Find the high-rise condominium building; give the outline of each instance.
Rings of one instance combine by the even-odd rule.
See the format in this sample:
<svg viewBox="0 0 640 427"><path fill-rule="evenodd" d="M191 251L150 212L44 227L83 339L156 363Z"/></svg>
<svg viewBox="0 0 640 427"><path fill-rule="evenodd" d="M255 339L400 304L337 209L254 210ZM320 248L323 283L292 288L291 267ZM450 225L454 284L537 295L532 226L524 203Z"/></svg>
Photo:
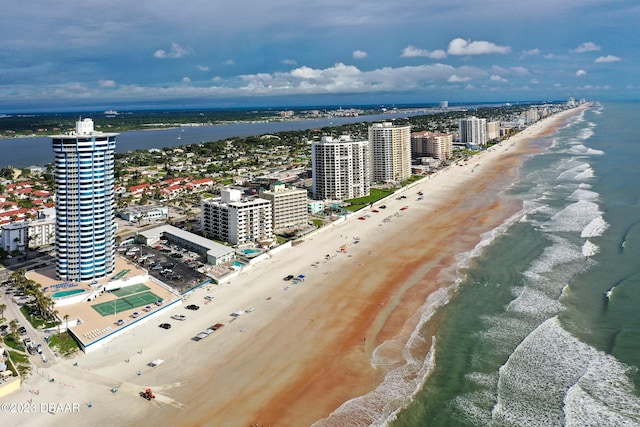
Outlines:
<svg viewBox="0 0 640 427"><path fill-rule="evenodd" d="M439 160L446 160L451 158L453 154L453 137L451 134L439 133L434 133L426 131L411 133L412 156L417 157L423 157L425 156L432 157Z"/></svg>
<svg viewBox="0 0 640 427"><path fill-rule="evenodd" d="M370 192L371 174L370 163L369 142L365 140L354 141L348 136L342 136L336 139L329 137L323 137L321 141L312 142L312 181L314 198L320 200L345 200L360 197L368 196Z"/></svg>
<svg viewBox="0 0 640 427"><path fill-rule="evenodd" d="M307 190L294 187L288 187L284 184L280 182L276 182L271 185L269 190L259 192L260 198L271 201L273 224L273 228L276 233L290 228L296 228L306 226L308 221L307 194Z"/></svg>
<svg viewBox="0 0 640 427"><path fill-rule="evenodd" d="M64 280L75 281L87 281L103 277L113 272L115 265L115 224L114 201L114 154L117 133L96 132L91 118L76 122L76 130L67 134L52 136L53 149L55 154L56 212L56 227L57 277Z"/></svg>
<svg viewBox="0 0 640 427"><path fill-rule="evenodd" d="M487 141L487 128L486 119L482 119L472 116L471 117L460 119L459 124L460 142L464 143L468 146L474 146L481 147L486 145Z"/></svg>
<svg viewBox="0 0 640 427"><path fill-rule="evenodd" d="M394 125L390 122L382 122L380 123L374 123L368 130L371 155L372 159L372 180L375 182L400 182L408 179L411 175L411 148L410 125L400 126Z"/></svg>
<svg viewBox="0 0 640 427"><path fill-rule="evenodd" d="M213 239L228 242L235 245L273 239L272 210L270 201L253 196L243 199L241 190L231 189L226 189L221 192L221 198L206 199L201 202L201 228L205 236Z"/></svg>

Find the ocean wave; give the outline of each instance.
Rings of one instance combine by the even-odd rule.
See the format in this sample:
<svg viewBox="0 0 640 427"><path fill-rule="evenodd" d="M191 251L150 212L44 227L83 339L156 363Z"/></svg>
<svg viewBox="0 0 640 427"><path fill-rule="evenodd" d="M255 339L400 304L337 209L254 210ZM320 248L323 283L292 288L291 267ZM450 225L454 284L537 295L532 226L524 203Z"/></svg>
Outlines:
<svg viewBox="0 0 640 427"><path fill-rule="evenodd" d="M593 256L599 252L599 247L588 240L587 240L582 247L582 253L585 257L589 257Z"/></svg>
<svg viewBox="0 0 640 427"><path fill-rule="evenodd" d="M588 122L587 125L590 126L586 128L579 131L577 135L579 139L584 140L586 140L595 134L594 133L593 129L596 125L592 122Z"/></svg>
<svg viewBox="0 0 640 427"><path fill-rule="evenodd" d="M574 181L579 179L578 177L583 174L587 171L593 172L589 163L581 161L577 161L576 162L574 158L573 161L566 162L558 167L560 169L565 169L557 176L557 180L569 180Z"/></svg>
<svg viewBox="0 0 640 427"><path fill-rule="evenodd" d="M581 233L580 237L585 238L601 236L606 230L609 226L609 225L604 219L601 215L592 220L587 226L585 226Z"/></svg>
<svg viewBox="0 0 640 427"><path fill-rule="evenodd" d="M564 307L556 299L549 297L546 293L539 290L526 287L521 294L508 305L506 311L511 313L524 314L537 319L543 320L564 310Z"/></svg>
<svg viewBox="0 0 640 427"><path fill-rule="evenodd" d="M600 217L602 214L597 204L587 200L579 200L563 209L551 217L549 221L543 227L549 231L578 231L580 232L596 218Z"/></svg>
<svg viewBox="0 0 640 427"><path fill-rule="evenodd" d="M569 150L570 153L580 155L604 155L604 151L591 148L584 146L586 145L580 144L576 144L571 146Z"/></svg>
<svg viewBox="0 0 640 427"><path fill-rule="evenodd" d="M568 198L570 200L582 200L595 201L599 199L599 193L580 187L572 193Z"/></svg>
<svg viewBox="0 0 640 427"><path fill-rule="evenodd" d="M492 411L492 423L503 425L549 426L556 425L580 426L589 425L637 425L640 421L640 399L633 394L633 387L627 376L631 369L614 358L583 343L564 330L556 316L543 323L522 341L499 371L497 402Z"/></svg>

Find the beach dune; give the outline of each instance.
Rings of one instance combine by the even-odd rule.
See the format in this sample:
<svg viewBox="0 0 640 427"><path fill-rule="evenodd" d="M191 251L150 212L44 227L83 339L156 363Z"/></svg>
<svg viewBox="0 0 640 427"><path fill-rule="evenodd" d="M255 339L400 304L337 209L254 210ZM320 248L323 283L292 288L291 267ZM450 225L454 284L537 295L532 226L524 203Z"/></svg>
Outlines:
<svg viewBox="0 0 640 427"><path fill-rule="evenodd" d="M346 409L333 413L345 402L368 394L381 384L390 370L403 364L402 349L421 318L427 297L450 285L457 275L460 256L474 249L485 235L521 211L520 202L503 194L516 179L522 160L539 149L535 139L547 135L578 110L574 109L543 120L462 165L455 165L427 179L423 179L383 202L387 208L362 212L319 233L234 278L233 282L192 292L186 302L202 306L196 313L178 307L175 311L188 316L184 322L169 321L174 325L169 331L156 327L167 318L142 326L94 353L57 361L28 378L20 391L6 398L11 401L79 403L80 411L73 413L23 415L8 414L7 421L15 425L50 425L52 419L72 425L170 425L193 426L259 426L369 425L380 415L374 398L367 400L368 411ZM205 340L195 342L191 338L206 327L219 322L226 325ZM158 397L148 402L137 394L149 386ZM305 280L295 285L282 279L288 275L305 275ZM413 357L426 357L432 343L426 341ZM435 333L439 321L437 311L428 326ZM231 312L253 309L231 322ZM158 357L165 362L153 368L147 364ZM204 305L204 295L216 296L214 302ZM439 291L445 300L448 292ZM55 384L47 379L56 376Z"/></svg>

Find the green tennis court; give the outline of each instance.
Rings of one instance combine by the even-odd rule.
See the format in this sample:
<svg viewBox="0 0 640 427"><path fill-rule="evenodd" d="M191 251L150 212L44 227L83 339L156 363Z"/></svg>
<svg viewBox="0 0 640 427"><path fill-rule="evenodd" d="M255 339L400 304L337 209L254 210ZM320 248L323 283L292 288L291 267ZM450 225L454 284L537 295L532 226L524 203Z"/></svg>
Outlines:
<svg viewBox="0 0 640 427"><path fill-rule="evenodd" d="M92 305L92 308L97 311L100 315L105 316L134 309L138 307L154 304L161 298L150 291L141 293L133 295L127 296L113 301Z"/></svg>
<svg viewBox="0 0 640 427"><path fill-rule="evenodd" d="M133 294L145 291L150 289L149 287L143 284L135 284L121 288L111 291L112 294L118 297L122 297Z"/></svg>

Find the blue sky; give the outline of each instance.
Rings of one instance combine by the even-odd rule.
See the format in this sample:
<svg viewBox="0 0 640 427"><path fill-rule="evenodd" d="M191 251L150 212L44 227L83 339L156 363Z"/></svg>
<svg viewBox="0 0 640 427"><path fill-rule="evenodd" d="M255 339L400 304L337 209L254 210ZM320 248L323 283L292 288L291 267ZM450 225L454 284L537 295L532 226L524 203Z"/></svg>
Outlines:
<svg viewBox="0 0 640 427"><path fill-rule="evenodd" d="M0 112L27 110L86 108L121 108L132 105L219 106L427 103L442 101L459 102L556 100L570 97L596 99L640 99L640 37L635 29L640 19L640 3L636 0L487 0L479 1L457 0L323 0L315 2L296 0L246 0L224 1L198 0L67 0L53 3L49 0L4 1L0 10Z"/></svg>

